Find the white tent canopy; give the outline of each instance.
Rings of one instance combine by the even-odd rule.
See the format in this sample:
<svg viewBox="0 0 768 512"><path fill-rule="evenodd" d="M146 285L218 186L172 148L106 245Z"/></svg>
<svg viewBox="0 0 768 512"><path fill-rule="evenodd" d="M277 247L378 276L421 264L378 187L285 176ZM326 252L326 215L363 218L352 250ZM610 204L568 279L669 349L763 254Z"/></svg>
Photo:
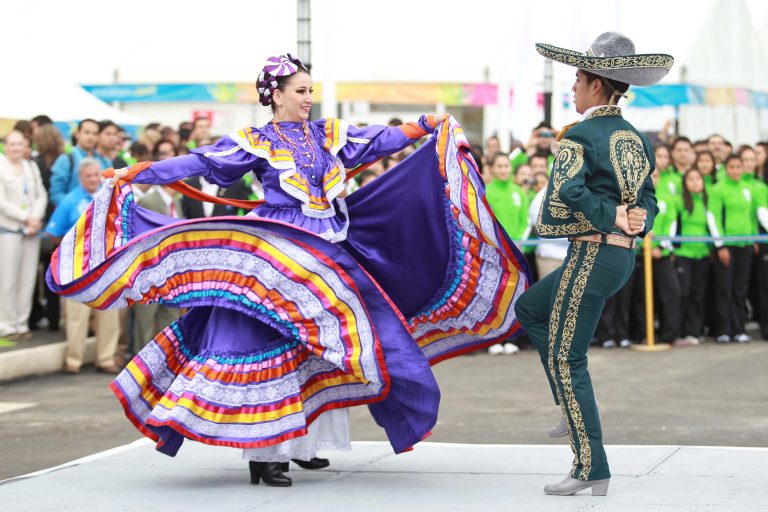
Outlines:
<svg viewBox="0 0 768 512"><path fill-rule="evenodd" d="M768 46L761 44L761 37L754 25L752 17L744 0L716 0L693 42L687 64L687 82L708 87L731 87L765 91L768 86ZM681 132L694 139L704 138L713 133L720 133L735 144L747 143L752 145L763 135L758 111L750 105L696 105L681 108Z"/></svg>
<svg viewBox="0 0 768 512"><path fill-rule="evenodd" d="M98 120L109 119L120 125L145 125L145 120L117 109L100 100L76 84L68 83L51 83L50 81L38 80L27 82L8 80L2 80L0 84L0 119L28 119L41 114L47 115L55 121L67 122L90 118Z"/></svg>

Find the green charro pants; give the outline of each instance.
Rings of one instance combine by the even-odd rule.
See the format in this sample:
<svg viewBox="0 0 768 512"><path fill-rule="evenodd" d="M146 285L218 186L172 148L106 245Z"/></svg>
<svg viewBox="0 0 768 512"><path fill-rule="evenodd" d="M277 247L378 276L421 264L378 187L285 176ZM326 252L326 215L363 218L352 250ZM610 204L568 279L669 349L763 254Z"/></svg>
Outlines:
<svg viewBox="0 0 768 512"><path fill-rule="evenodd" d="M596 480L610 478L610 473L602 440L602 433L593 390L587 364L587 350L597 327L606 299L621 289L630 276L634 267L635 253L625 248L578 240L572 242L563 265L527 290L518 300L515 309L521 324L538 350L548 378L556 404L560 405L569 430L570 444L575 457L570 473L571 477L581 480Z"/></svg>

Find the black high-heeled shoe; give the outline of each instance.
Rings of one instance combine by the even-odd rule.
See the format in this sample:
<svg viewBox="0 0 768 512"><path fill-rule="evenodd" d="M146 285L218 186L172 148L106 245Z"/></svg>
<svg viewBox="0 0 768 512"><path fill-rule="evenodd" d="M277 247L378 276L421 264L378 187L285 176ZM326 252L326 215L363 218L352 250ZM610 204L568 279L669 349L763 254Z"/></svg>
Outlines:
<svg viewBox="0 0 768 512"><path fill-rule="evenodd" d="M328 459L314 457L308 461L305 461L296 459L292 459L292 461L304 469L311 470L315 470L324 468L329 466L330 463Z"/></svg>
<svg viewBox="0 0 768 512"><path fill-rule="evenodd" d="M288 487L292 486L292 481L289 477L285 476L281 470L281 463L277 462L263 462L249 461L249 465L251 484L257 485L262 479L267 486Z"/></svg>

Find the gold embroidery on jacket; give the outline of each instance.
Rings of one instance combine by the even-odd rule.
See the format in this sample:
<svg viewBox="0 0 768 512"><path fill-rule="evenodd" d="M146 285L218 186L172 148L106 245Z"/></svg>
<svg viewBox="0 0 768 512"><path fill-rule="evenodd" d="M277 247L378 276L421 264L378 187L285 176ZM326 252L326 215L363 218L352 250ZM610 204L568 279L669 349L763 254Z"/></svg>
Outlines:
<svg viewBox="0 0 768 512"><path fill-rule="evenodd" d="M548 208L551 215L556 218L563 219L567 219L570 214L570 210L565 203L562 202L559 196L560 189L566 181L576 176L583 166L584 162L584 153L583 146L569 139L562 139L559 149L554 162L551 178L552 182L552 192L548 202Z"/></svg>
<svg viewBox="0 0 768 512"><path fill-rule="evenodd" d="M609 143L610 153L610 158L621 192L621 199L623 203L630 204L636 203L639 192L650 170L650 163L646 157L642 140L636 133L628 130L617 130L611 135Z"/></svg>

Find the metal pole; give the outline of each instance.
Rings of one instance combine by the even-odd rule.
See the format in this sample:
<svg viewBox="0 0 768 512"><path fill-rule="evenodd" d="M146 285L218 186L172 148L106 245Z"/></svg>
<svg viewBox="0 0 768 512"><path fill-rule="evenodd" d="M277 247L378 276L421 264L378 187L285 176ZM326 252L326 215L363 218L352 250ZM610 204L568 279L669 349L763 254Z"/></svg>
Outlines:
<svg viewBox="0 0 768 512"><path fill-rule="evenodd" d="M544 65L544 78L543 97L544 121L551 126L552 120L552 103L553 81L553 75L552 62L550 59L546 59Z"/></svg>
<svg viewBox="0 0 768 512"><path fill-rule="evenodd" d="M297 48L298 56L311 72L311 19L310 0L297 0Z"/></svg>

